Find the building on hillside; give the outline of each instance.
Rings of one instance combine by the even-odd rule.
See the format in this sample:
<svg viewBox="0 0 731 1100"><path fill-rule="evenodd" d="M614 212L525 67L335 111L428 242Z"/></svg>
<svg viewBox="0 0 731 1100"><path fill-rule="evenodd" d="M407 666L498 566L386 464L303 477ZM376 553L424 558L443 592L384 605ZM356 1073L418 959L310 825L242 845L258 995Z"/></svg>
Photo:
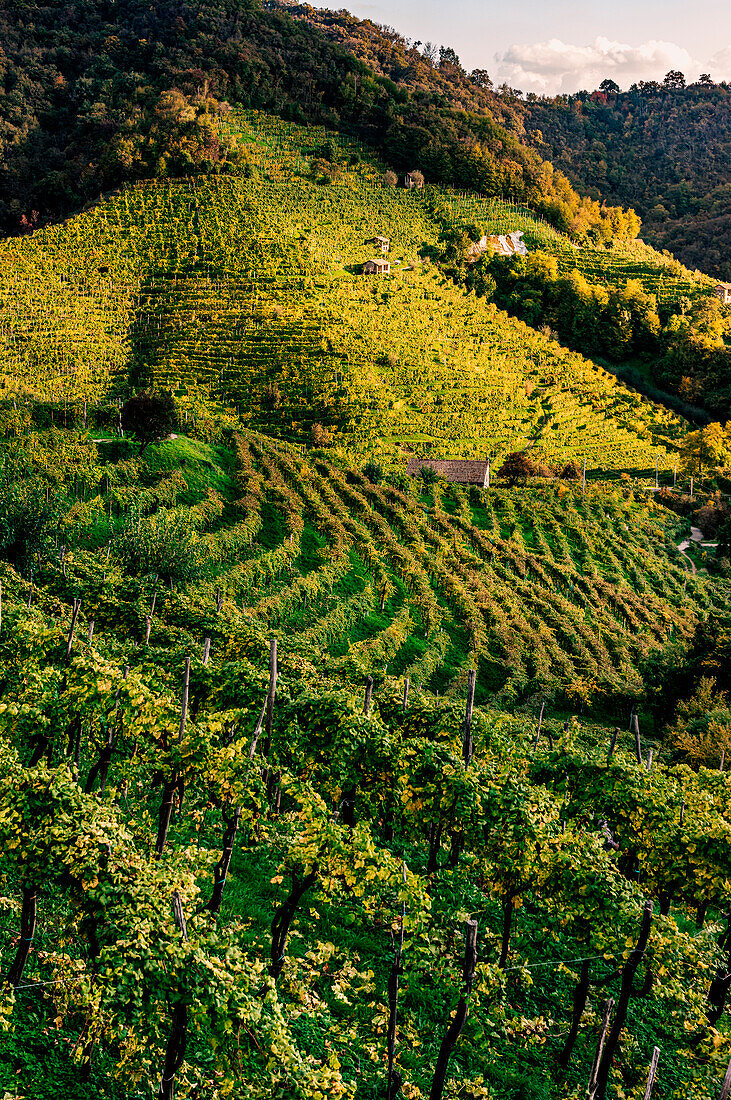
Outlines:
<svg viewBox="0 0 731 1100"><path fill-rule="evenodd" d="M412 188L422 189L424 186L424 182L423 175L419 172L414 171L405 173L404 180L404 187L408 189L414 189Z"/></svg>
<svg viewBox="0 0 731 1100"><path fill-rule="evenodd" d="M383 259L378 258L367 260L363 266L363 274L377 274L384 275L390 273L390 263Z"/></svg>
<svg viewBox="0 0 731 1100"><path fill-rule="evenodd" d="M485 235L468 248L466 256L468 262L474 262L488 251L500 256L509 257L516 255L528 255L527 247L522 239L523 231L514 231L504 235Z"/></svg>
<svg viewBox="0 0 731 1100"><path fill-rule="evenodd" d="M390 248L390 239L379 235L376 236L368 240L366 243L370 244L380 249L380 250L384 255L388 253Z"/></svg>
<svg viewBox="0 0 731 1100"><path fill-rule="evenodd" d="M722 303L727 304L731 303L731 283L725 282L719 282L715 287L715 293Z"/></svg>
<svg viewBox="0 0 731 1100"><path fill-rule="evenodd" d="M441 460L413 457L408 460L406 472L409 476L418 476L422 468L426 467L432 470L440 477L456 483L486 487L489 479L489 460L467 460L463 459Z"/></svg>

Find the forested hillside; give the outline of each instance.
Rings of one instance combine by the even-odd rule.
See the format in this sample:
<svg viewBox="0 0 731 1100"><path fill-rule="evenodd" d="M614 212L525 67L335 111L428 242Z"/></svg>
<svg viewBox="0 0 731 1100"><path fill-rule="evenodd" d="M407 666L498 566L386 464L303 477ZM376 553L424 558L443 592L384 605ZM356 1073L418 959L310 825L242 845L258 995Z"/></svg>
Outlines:
<svg viewBox="0 0 731 1100"><path fill-rule="evenodd" d="M502 122L503 109L456 65L452 74L449 59L438 65L411 48L400 76L385 77L320 28L278 6L265 9L252 0L70 0L62 6L13 0L0 11L4 94L0 99L0 151L2 162L0 224L7 232L19 232L68 212L123 180L236 170L237 156L212 124L224 104L265 110L289 119L323 124L374 144L393 167L404 171L419 166L430 179L532 204L564 230L603 237L636 235L639 223L634 215L580 198L564 178ZM408 74L413 63L417 79Z"/></svg>
<svg viewBox="0 0 731 1100"><path fill-rule="evenodd" d="M666 83L644 82L622 92L610 81L607 90L554 99L533 99L524 106L526 129L540 151L570 178L581 192L635 208L643 219L643 238L659 249L668 249L685 264L726 280L731 278L731 249L729 245L729 176L731 165L731 91L727 85L703 81L685 86L680 74L672 74Z"/></svg>

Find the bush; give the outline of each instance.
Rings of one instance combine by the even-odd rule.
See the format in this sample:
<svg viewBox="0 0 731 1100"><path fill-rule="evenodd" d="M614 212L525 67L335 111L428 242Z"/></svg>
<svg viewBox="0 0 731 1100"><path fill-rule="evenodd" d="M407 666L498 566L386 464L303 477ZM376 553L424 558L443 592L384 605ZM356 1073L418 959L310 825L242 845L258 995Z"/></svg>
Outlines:
<svg viewBox="0 0 731 1100"><path fill-rule="evenodd" d="M363 475L374 484L379 484L383 478L383 467L378 463L370 461L363 466Z"/></svg>
<svg viewBox="0 0 731 1100"><path fill-rule="evenodd" d="M387 170L383 176L383 182L385 186L390 187L395 187L397 184L397 177L395 173L391 170Z"/></svg>
<svg viewBox="0 0 731 1100"><path fill-rule="evenodd" d="M311 428L310 435L312 445L319 448L328 446L331 441L330 433L319 423L314 423Z"/></svg>
<svg viewBox="0 0 731 1100"><path fill-rule="evenodd" d="M565 464L558 476L563 480L578 482L582 480L582 468L576 460L571 460Z"/></svg>
<svg viewBox="0 0 731 1100"><path fill-rule="evenodd" d="M151 442L158 442L167 437L178 425L177 411L173 396L168 390L157 393L141 393L130 398L123 406L121 412L121 421L124 431L132 435L141 442L143 451Z"/></svg>
<svg viewBox="0 0 731 1100"><path fill-rule="evenodd" d="M422 466L419 470L419 476L425 488L431 487L437 480L438 475L430 466Z"/></svg>
<svg viewBox="0 0 731 1100"><path fill-rule="evenodd" d="M203 571L205 560L203 550L193 518L183 510L167 510L143 517L133 515L114 541L113 546L115 555L124 569L132 575L157 575L165 581L187 582L199 577Z"/></svg>

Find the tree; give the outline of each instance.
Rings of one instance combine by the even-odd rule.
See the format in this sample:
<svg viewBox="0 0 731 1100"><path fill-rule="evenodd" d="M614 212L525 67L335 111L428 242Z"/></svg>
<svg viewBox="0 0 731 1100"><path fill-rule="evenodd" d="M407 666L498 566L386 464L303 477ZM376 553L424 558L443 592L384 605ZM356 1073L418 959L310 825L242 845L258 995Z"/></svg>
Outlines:
<svg viewBox="0 0 731 1100"><path fill-rule="evenodd" d="M663 82L663 87L666 89L681 89L685 87L686 83L684 74L677 70L670 70L665 76Z"/></svg>
<svg viewBox="0 0 731 1100"><path fill-rule="evenodd" d="M701 429L687 434L680 448L680 452L682 467L689 476L698 476L709 470L721 467L728 462L731 456L731 442L728 431L723 429L719 422L713 422Z"/></svg>
<svg viewBox="0 0 731 1100"><path fill-rule="evenodd" d="M383 176L383 182L385 186L390 187L395 187L397 183L397 175L391 170L387 170Z"/></svg>
<svg viewBox="0 0 731 1100"><path fill-rule="evenodd" d="M128 399L122 407L121 416L122 428L128 433L136 437L142 444L142 452L151 443L160 441L165 438L177 427L178 421L176 405L172 395L168 390L155 393L143 392Z"/></svg>
<svg viewBox="0 0 731 1100"><path fill-rule="evenodd" d="M701 73L698 79L698 83L705 86L709 86L713 85L713 81L709 73Z"/></svg>
<svg viewBox="0 0 731 1100"><path fill-rule="evenodd" d="M524 451L509 453L498 471L498 476L506 478L512 485L520 480L540 476L540 466Z"/></svg>
<svg viewBox="0 0 731 1100"><path fill-rule="evenodd" d="M314 423L311 428L310 434L312 445L319 448L327 446L331 441L330 433L319 423Z"/></svg>
<svg viewBox="0 0 731 1100"><path fill-rule="evenodd" d="M470 80L479 87L492 90L493 82L486 69L476 68L470 74Z"/></svg>
<svg viewBox="0 0 731 1100"><path fill-rule="evenodd" d="M608 78L602 81L599 86L599 90L607 95L615 95L620 92L620 87L616 82Z"/></svg>

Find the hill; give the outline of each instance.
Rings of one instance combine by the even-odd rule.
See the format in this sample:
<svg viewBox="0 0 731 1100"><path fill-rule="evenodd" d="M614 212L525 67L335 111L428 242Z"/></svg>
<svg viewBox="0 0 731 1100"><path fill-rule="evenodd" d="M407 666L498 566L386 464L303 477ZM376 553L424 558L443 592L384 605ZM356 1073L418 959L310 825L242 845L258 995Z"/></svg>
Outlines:
<svg viewBox="0 0 731 1100"><path fill-rule="evenodd" d="M727 280L731 277L731 256L728 245L729 128L731 124L731 93L727 85L701 82L685 86L644 82L626 91L613 90L531 101L523 106L526 130L542 154L552 160L582 192L634 207L643 219L643 237L658 249L667 249L688 266Z"/></svg>
<svg viewBox="0 0 731 1100"><path fill-rule="evenodd" d="M81 203L126 180L224 172L236 165L236 154L220 138L212 122L226 105L264 110L291 120L326 126L377 146L393 168L407 170L420 166L429 179L530 203L566 230L603 236L636 234L639 224L635 216L580 198L560 173L554 173L508 124L497 98L481 87L479 76L468 77L450 56L437 63L397 44L395 61L401 71L387 76L357 56L344 44L298 10L239 0L199 0L195 3L161 0L153 5L141 0L69 0L60 12L56 4L32 4L32 20L26 0L11 0L0 13L5 93L0 104L3 201L0 207L0 226L7 232L24 231L78 209Z"/></svg>
<svg viewBox="0 0 731 1100"><path fill-rule="evenodd" d="M711 1094L723 1071L728 1041L706 996L717 964L728 877L727 774L707 767L694 772L662 729L676 698L696 685L707 614L715 640L727 583L688 573L674 545L679 531L672 515L625 487L504 487L476 493L445 484L396 488L252 432L236 432L218 415L141 452L133 441L68 427L29 430L9 406L3 417L6 484L0 493L3 562L0 701L3 1030L0 1034L0 1085L13 1090L20 1074L32 1096L142 1098L154 1085L213 1100L229 1096L373 1097L382 1093L392 1056L397 1095L427 1096L450 1015L463 993L469 1021L444 1072L449 1092L514 1099L531 1079L546 1100L584 1088L602 1011L592 981L613 993L638 935L648 940L654 980L621 1010L629 1038L605 1063L606 1082L642 1089L653 1044L663 1035L663 1078L678 1095ZM477 975L464 989L462 926L477 920ZM641 707L640 760L626 727L631 704ZM476 704L464 739L469 667L477 667ZM400 979L396 1039L389 1034L395 965ZM714 752L717 744L690 736L694 752ZM698 1044L705 1057L687 1057L688 1036ZM661 912L642 916L648 895Z"/></svg>
<svg viewBox="0 0 731 1100"><path fill-rule="evenodd" d="M128 380L231 401L256 429L305 443L314 425L321 424L354 457L375 456L398 464L409 453L500 456L530 445L552 463L586 459L588 468L654 475L654 468L673 470L685 428L677 417L621 386L605 371L457 287L422 256L456 220L476 214L498 232L508 223L524 225L530 243L554 248L564 264L586 269L597 263L608 278L620 278L626 260L621 253L576 249L528 211L429 188L422 194L386 186L367 149L341 141L329 162L316 156L329 135L252 114L232 122L256 178L195 179L131 186L65 223L0 245L0 315L4 337L0 359L6 393L57 400L98 400L121 391ZM390 277L364 277L360 269L374 248L366 242L377 231L392 237ZM670 297L687 287L659 256L643 256L645 275L653 289L662 280Z"/></svg>

